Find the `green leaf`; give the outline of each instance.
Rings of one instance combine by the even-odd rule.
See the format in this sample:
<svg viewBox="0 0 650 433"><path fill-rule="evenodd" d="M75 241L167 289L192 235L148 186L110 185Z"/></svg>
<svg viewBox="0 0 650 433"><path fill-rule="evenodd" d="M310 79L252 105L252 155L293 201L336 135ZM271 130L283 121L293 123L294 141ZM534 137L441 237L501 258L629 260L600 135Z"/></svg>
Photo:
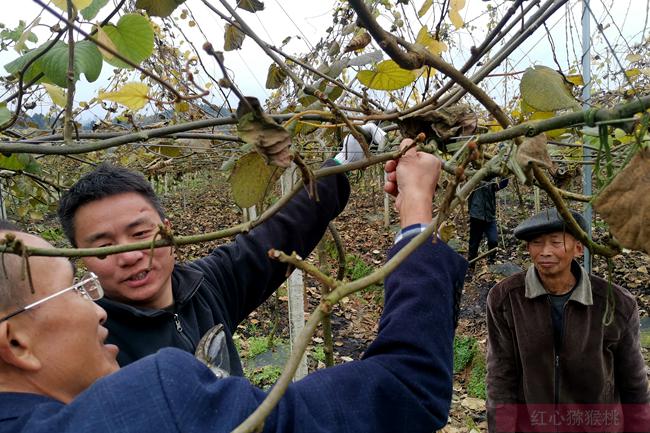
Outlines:
<svg viewBox="0 0 650 433"><path fill-rule="evenodd" d="M164 18L168 16L181 4L185 2L185 0L136 0L136 8L143 9L147 12L149 16L156 16Z"/></svg>
<svg viewBox="0 0 650 433"><path fill-rule="evenodd" d="M275 89L280 88L287 76L286 72L275 63L271 63L269 67L266 82L266 89Z"/></svg>
<svg viewBox="0 0 650 433"><path fill-rule="evenodd" d="M5 169L14 171L18 171L22 170L26 168L29 162L29 161L20 156L23 154L12 154L9 156L0 155L0 169Z"/></svg>
<svg viewBox="0 0 650 433"><path fill-rule="evenodd" d="M84 74L88 82L94 82L99 77L102 66L102 58L95 44L89 41L80 41L75 44L74 53L74 61L75 81L79 79L80 73ZM57 43L51 50L44 54L40 61L43 72L48 79L60 87L67 87L68 53L68 45L64 43Z"/></svg>
<svg viewBox="0 0 650 433"><path fill-rule="evenodd" d="M7 109L6 104L0 104L0 126L1 126L7 122L12 118L12 114L10 110Z"/></svg>
<svg viewBox="0 0 650 433"><path fill-rule="evenodd" d="M135 64L139 64L153 53L154 45L154 31L148 18L138 14L129 14L121 17L116 26L112 25L103 26L103 29L111 40L117 49L118 53L128 59ZM104 59L111 65L121 68L132 69L129 65L115 57Z"/></svg>
<svg viewBox="0 0 650 433"><path fill-rule="evenodd" d="M264 10L264 3L258 0L239 0L237 6L238 7L253 13Z"/></svg>
<svg viewBox="0 0 650 433"><path fill-rule="evenodd" d="M20 72L32 58L39 55L46 47L50 43L46 42L46 43L33 50L29 51L20 57L5 65L5 69L12 75L18 78ZM23 75L23 82L30 82L38 75L43 72L41 65L41 58L40 58L30 65Z"/></svg>
<svg viewBox="0 0 650 433"><path fill-rule="evenodd" d="M36 27L40 24L40 17L37 17L31 24L28 28L24 29L22 34L16 42L14 46L14 50L19 53L22 53L28 50L26 43L28 41L36 43L38 40L37 36L31 30Z"/></svg>
<svg viewBox="0 0 650 433"><path fill-rule="evenodd" d="M163 146L155 146L155 145L148 148L156 153L161 154L165 156L173 158L181 156L181 148L177 146L171 146L167 145Z"/></svg>
<svg viewBox="0 0 650 433"><path fill-rule="evenodd" d="M26 22L20 19L18 26L14 29L3 29L0 33L0 38L4 39L8 39L16 43L22 36L25 30L26 26Z"/></svg>
<svg viewBox="0 0 650 433"><path fill-rule="evenodd" d="M108 2L108 0L93 0L91 4L80 12L85 20L89 21L95 18L98 13Z"/></svg>
<svg viewBox="0 0 650 433"><path fill-rule="evenodd" d="M570 108L579 108L579 105L566 87L561 75L554 70L545 66L538 65L533 68L528 68L522 78L520 85L521 96L526 104L538 111L555 111Z"/></svg>
<svg viewBox="0 0 650 433"><path fill-rule="evenodd" d="M92 0L72 0L72 3L75 9L79 10L85 8L90 5L91 1ZM52 0L53 4L63 11L67 11L67 0Z"/></svg>
<svg viewBox="0 0 650 433"><path fill-rule="evenodd" d="M371 89L378 90L394 90L402 88L414 82L417 77L413 71L402 69L393 60L386 60L377 64L375 70L362 70L357 73L357 78L362 84Z"/></svg>
<svg viewBox="0 0 650 433"><path fill-rule="evenodd" d="M245 34L236 27L230 24L226 24L225 28L224 41L224 51L230 51L240 49L242 45L245 38Z"/></svg>
<svg viewBox="0 0 650 433"><path fill-rule="evenodd" d="M268 166L262 157L256 152L251 152L241 157L236 163L229 180L231 185L233 197L236 204L241 208L248 208L261 202L264 198L266 194L272 187L272 182L274 178L274 174L279 170L275 167Z"/></svg>

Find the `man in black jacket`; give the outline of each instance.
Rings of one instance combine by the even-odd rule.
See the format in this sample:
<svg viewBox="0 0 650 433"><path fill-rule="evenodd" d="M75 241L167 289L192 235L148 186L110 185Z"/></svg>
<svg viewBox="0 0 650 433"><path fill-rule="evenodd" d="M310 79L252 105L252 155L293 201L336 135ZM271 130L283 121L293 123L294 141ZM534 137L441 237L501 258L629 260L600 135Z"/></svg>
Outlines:
<svg viewBox="0 0 650 433"><path fill-rule="evenodd" d="M227 344L230 374L242 375L243 371L232 337L239 323L270 296L286 278L287 265L269 259L267 252L272 248L306 257L321 239L329 222L343 210L349 197L349 184L344 173L319 179L317 183L318 201L311 199L303 189L280 211L250 232L237 236L234 242L217 248L208 256L186 264L177 264L170 248L157 248L151 258L149 249L115 254L103 258L89 257L83 260L89 270L97 274L106 293L101 305L109 313L106 325L110 332L109 342L120 346L118 362L123 366L165 347L174 347L193 352L203 334L216 325L222 324ZM161 224L171 226L151 186L142 175L123 168L102 164L94 171L85 175L63 196L59 208L59 217L69 241L76 247L100 247L125 244L154 239ZM343 149L334 159L326 162L326 166L352 162L363 157L359 145L352 137L345 139ZM383 140L383 132L373 124L364 125L375 141Z"/></svg>
<svg viewBox="0 0 650 433"><path fill-rule="evenodd" d="M470 195L468 199L470 222L469 246L468 259L470 262L477 257L479 247L484 234L487 239L488 251L494 249L498 244L498 236L496 220L496 192L506 187L509 180L506 178L497 183L495 180L490 179L482 181L479 186ZM476 263L470 263L470 269L474 269Z"/></svg>

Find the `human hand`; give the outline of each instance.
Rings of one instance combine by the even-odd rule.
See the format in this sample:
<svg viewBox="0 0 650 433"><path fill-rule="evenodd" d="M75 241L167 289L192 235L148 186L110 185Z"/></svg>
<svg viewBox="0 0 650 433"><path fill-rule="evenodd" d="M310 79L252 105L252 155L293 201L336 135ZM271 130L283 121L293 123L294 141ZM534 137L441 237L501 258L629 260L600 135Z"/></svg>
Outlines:
<svg viewBox="0 0 650 433"><path fill-rule="evenodd" d="M341 151L334 158L341 164L348 164L363 159L364 155L362 147L352 134L349 134L343 139ZM369 123L360 127L372 137L370 144L374 143L377 144L379 152L383 150L385 143L385 138L386 134L383 130L373 123Z"/></svg>
<svg viewBox="0 0 650 433"><path fill-rule="evenodd" d="M386 179L384 190L388 193L396 197L395 207L400 215L401 228L417 223L428 224L432 221L432 202L441 171L442 163L440 159L430 154L423 152L419 152L413 147L397 160L388 161L385 165ZM404 139L399 147L403 149L414 142L410 139Z"/></svg>

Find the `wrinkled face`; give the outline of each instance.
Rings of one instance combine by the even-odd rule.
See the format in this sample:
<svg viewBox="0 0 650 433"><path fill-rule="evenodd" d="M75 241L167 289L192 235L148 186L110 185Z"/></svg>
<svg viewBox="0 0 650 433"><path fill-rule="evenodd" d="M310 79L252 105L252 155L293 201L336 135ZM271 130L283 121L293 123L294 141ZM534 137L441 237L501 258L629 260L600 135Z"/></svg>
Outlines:
<svg viewBox="0 0 650 433"><path fill-rule="evenodd" d="M581 243L574 238L571 234L563 232L554 232L539 236L528 242L527 248L536 269L541 276L564 276L571 272L570 267L573 259L582 255L583 251L583 247Z"/></svg>
<svg viewBox="0 0 650 433"><path fill-rule="evenodd" d="M30 332L29 348L40 362L39 379L44 391L58 399L67 402L94 383L98 379L120 369L116 360L118 349L115 345L103 344L109 332L102 325L106 318L106 312L95 303L82 297L78 292L71 290L49 300L29 311L16 317L13 321L20 321ZM32 302L73 285L73 273L71 263L65 258L41 258L31 257L30 262L35 293L27 301Z"/></svg>
<svg viewBox="0 0 650 433"><path fill-rule="evenodd" d="M148 249L110 255L105 258L87 257L84 261L89 270L97 274L107 296L112 299L129 304L151 308L164 308L172 304L171 274L174 266L174 258L169 247L155 249L150 269L150 250ZM99 247L119 245L152 240L163 222L155 209L141 194L131 192L111 196L85 204L76 211L74 218L75 237L79 247Z"/></svg>

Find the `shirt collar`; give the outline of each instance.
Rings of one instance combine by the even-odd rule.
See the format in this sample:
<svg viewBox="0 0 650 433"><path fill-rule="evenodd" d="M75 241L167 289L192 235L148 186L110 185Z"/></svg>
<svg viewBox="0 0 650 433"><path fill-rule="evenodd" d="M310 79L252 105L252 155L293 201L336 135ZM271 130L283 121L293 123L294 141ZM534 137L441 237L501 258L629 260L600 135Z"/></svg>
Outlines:
<svg viewBox="0 0 650 433"><path fill-rule="evenodd" d="M589 276L583 267L579 266L577 262L573 261L572 264L572 268L579 270L579 278L569 300L573 300L585 305L593 305L593 301L590 280ZM531 299L548 294L548 293L541 282L533 264L528 269L525 279L525 297Z"/></svg>

